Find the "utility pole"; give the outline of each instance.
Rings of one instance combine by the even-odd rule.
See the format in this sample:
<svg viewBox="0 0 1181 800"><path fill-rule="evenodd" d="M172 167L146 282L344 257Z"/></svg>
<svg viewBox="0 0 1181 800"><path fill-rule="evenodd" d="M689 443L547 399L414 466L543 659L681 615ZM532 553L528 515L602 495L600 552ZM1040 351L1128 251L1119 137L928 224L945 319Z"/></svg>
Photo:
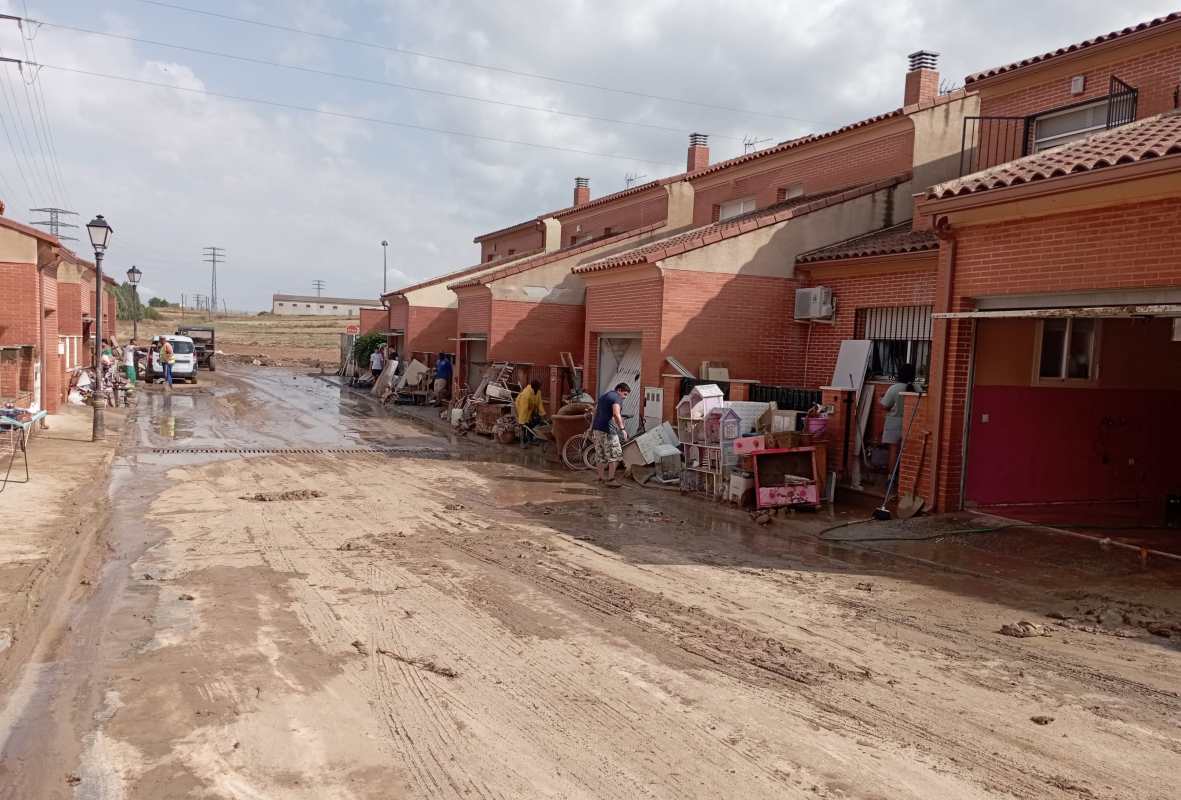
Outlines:
<svg viewBox="0 0 1181 800"><path fill-rule="evenodd" d="M48 215L48 220L32 221L32 225L46 228L49 232L61 241L77 241L77 237L61 234L62 229L75 228L80 226L61 221L61 216L77 216L76 212L55 207L29 209L31 213L43 213Z"/></svg>
<svg viewBox="0 0 1181 800"><path fill-rule="evenodd" d="M325 285L325 281L318 279L312 281L313 286L316 290L318 297L322 295L322 291Z"/></svg>
<svg viewBox="0 0 1181 800"><path fill-rule="evenodd" d="M383 250L383 290L382 295L383 299L388 290L387 280L388 272L388 261L387 257L388 249L388 241L383 239L381 243Z"/></svg>
<svg viewBox="0 0 1181 800"><path fill-rule="evenodd" d="M630 189L635 184L647 176L645 174L627 173L625 176L625 188Z"/></svg>
<svg viewBox="0 0 1181 800"><path fill-rule="evenodd" d="M225 252L223 248L215 246L208 246L203 249L204 256L203 260L207 263L211 263L211 290L209 298L209 305L211 318L216 313L217 303L217 264L225 262Z"/></svg>

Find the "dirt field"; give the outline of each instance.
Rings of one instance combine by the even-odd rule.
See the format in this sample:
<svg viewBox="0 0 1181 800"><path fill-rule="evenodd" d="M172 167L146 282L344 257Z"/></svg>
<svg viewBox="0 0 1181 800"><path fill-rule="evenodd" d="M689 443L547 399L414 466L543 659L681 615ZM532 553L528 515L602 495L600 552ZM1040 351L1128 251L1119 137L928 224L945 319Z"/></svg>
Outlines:
<svg viewBox="0 0 1181 800"><path fill-rule="evenodd" d="M689 498L632 487L602 490L580 474L550 471L534 454L449 441L324 382L289 370L228 368L198 387L145 392L112 470L109 524L60 636L48 637L34 663L10 665L0 720L0 798L299 798L857 798L864 800L991 798L1176 798L1181 792L1181 656L1177 642L1131 625L1138 615L1176 621L1180 571L1111 555L1074 561L1067 542L998 547L985 576L967 570L972 543L959 546L957 570L919 562L945 558L928 548L913 558L818 542L813 533L831 522L815 516L760 529L743 516ZM1017 639L997 631L1023 619L1045 627L1046 634Z"/></svg>
<svg viewBox="0 0 1181 800"><path fill-rule="evenodd" d="M206 316L187 312L182 316L176 309L161 309L162 320L142 320L139 324L140 339L145 339L157 334L174 333L180 324L211 324L216 328L216 348L232 358L225 360L248 361L257 357L279 365L332 366L339 364L339 335L345 331L346 326L358 324L357 317L290 317L267 315L220 315L211 321ZM130 336L132 328L130 321L119 320L120 339Z"/></svg>

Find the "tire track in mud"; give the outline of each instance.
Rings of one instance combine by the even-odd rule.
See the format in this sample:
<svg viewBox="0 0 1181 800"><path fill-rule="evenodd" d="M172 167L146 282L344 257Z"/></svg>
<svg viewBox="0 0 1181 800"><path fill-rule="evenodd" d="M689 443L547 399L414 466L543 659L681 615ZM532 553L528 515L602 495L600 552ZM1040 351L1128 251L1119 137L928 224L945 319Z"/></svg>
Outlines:
<svg viewBox="0 0 1181 800"><path fill-rule="evenodd" d="M435 528L453 537L449 543L476 560L516 574L609 617L622 618L645 631L662 637L732 678L782 692L787 687L775 677L792 682L792 696L802 699L819 713L810 715L795 707L790 712L834 733L876 738L915 748L933 758L970 773L974 781L993 792L999 789L1020 797L1038 798L1064 791L1062 778L1036 769L1030 762L979 753L978 742L967 732L957 735L932 731L928 721L911 719L898 704L879 705L864 697L852 703L847 681L841 681L842 690L833 697L827 678L863 678L831 662L826 664L784 644L704 611L570 564L545 556L548 551L531 542L519 553L505 553L506 543L471 537L469 528L476 524L461 513L448 518L435 513ZM798 655L812 669L803 673L795 657L787 665L767 658L754 644L772 642L793 656ZM1075 793L1085 797L1102 797L1085 788Z"/></svg>

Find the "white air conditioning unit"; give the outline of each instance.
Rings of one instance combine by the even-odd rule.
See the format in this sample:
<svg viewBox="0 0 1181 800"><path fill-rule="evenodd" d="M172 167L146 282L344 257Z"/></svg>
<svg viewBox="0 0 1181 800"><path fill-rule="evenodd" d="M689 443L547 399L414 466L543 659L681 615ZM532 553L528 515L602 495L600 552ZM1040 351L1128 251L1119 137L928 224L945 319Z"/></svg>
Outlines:
<svg viewBox="0 0 1181 800"><path fill-rule="evenodd" d="M794 319L799 320L807 320L830 319L834 316L835 311L831 287L818 286L818 287L796 289Z"/></svg>

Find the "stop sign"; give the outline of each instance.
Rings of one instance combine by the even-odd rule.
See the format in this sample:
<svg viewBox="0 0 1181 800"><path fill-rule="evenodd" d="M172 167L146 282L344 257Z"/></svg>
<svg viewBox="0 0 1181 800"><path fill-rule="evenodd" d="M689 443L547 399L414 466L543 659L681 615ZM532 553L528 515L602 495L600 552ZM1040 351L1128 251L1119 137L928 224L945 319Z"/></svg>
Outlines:
<svg viewBox="0 0 1181 800"><path fill-rule="evenodd" d="M346 328L345 333L348 334L356 335L360 333L360 325L347 325Z"/></svg>

